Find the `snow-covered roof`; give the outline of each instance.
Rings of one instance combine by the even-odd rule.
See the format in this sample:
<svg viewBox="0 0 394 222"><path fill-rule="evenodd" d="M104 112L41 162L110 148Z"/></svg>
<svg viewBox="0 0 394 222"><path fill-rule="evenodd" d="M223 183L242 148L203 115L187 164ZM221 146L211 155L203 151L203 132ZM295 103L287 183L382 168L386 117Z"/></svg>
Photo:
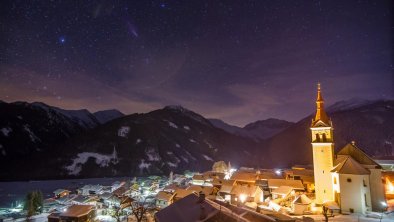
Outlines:
<svg viewBox="0 0 394 222"><path fill-rule="evenodd" d="M337 164L331 171L331 172L335 172L339 174L344 174L363 175L369 175L370 173L370 171L369 170L365 168L350 156L345 157L341 158L342 161Z"/></svg>
<svg viewBox="0 0 394 222"><path fill-rule="evenodd" d="M237 195L244 194L245 194L250 197L254 197L256 194L257 189L261 189L257 186L251 185L237 185L232 187L234 188L231 190L231 194Z"/></svg>
<svg viewBox="0 0 394 222"><path fill-rule="evenodd" d="M290 194L290 193L293 189L293 187L287 186L281 186L273 190L272 191L271 193L273 194L286 195Z"/></svg>
<svg viewBox="0 0 394 222"><path fill-rule="evenodd" d="M202 221L200 216L205 215L204 221L216 215L219 211L204 200L200 202L198 196L194 194L190 194L182 199L177 201L165 208L161 210L155 214L155 221L160 222L171 222L175 221L179 222Z"/></svg>
<svg viewBox="0 0 394 222"><path fill-rule="evenodd" d="M69 207L68 207L65 212L61 213L60 216L63 217L80 217L89 214L93 209L94 211L93 206L89 205L73 205Z"/></svg>
<svg viewBox="0 0 394 222"><path fill-rule="evenodd" d="M300 204L305 205L303 204L307 205L312 203L311 199L309 199L305 194L301 194L303 195L300 195L294 199L293 203L296 204Z"/></svg>
<svg viewBox="0 0 394 222"><path fill-rule="evenodd" d="M158 191L160 192L156 195L156 199L158 200L162 200L169 201L174 197L174 194L169 192L162 191Z"/></svg>
<svg viewBox="0 0 394 222"><path fill-rule="evenodd" d="M296 190L304 190L304 187L301 181L299 180L295 180L277 179L268 179L268 184L269 188L274 189L272 188L277 188L281 186L287 186L291 187Z"/></svg>
<svg viewBox="0 0 394 222"><path fill-rule="evenodd" d="M345 155L350 156L360 164L367 165L373 165L376 167L381 168L381 166L377 163L370 157L353 143L349 143L345 146L338 152L337 153L338 156L343 155Z"/></svg>

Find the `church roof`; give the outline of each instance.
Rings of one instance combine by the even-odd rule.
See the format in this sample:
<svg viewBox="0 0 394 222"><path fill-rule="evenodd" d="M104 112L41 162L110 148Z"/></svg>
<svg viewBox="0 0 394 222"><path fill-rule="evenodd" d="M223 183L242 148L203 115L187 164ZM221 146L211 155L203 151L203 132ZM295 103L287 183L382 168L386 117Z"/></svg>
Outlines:
<svg viewBox="0 0 394 222"><path fill-rule="evenodd" d="M313 127L320 126L330 126L332 125L331 122L324 109L324 102L321 91L320 83L318 83L318 89L316 103L316 113L314 118L313 118L311 126Z"/></svg>
<svg viewBox="0 0 394 222"><path fill-rule="evenodd" d="M381 168L381 166L377 163L370 157L360 149L353 143L349 143L344 147L337 153L338 156L342 155L346 155L350 156L360 164L365 165L375 165L375 168Z"/></svg>
<svg viewBox="0 0 394 222"><path fill-rule="evenodd" d="M341 162L338 163L331 171L331 172L335 172L339 174L344 174L363 175L369 175L370 173L370 171L369 170L365 168L350 156L346 156L348 157L343 157Z"/></svg>

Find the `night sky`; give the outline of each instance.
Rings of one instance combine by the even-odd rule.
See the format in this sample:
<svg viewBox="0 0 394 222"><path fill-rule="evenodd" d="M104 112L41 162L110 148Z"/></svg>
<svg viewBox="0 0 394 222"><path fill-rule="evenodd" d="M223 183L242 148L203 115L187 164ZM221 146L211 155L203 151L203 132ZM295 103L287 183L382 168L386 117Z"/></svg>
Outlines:
<svg viewBox="0 0 394 222"><path fill-rule="evenodd" d="M40 101L55 106L71 109L87 108L91 111L115 108L127 114L137 112L147 112L167 105L178 104L211 118L220 118L229 123L241 126L252 121L273 117L295 121L313 112L316 93L316 82L321 82L324 97L328 104L352 98L375 99L392 99L394 95L394 83L392 58L393 46L391 1L220 1L144 1L29 1L1 1L0 14L1 31L0 44L0 101Z"/></svg>

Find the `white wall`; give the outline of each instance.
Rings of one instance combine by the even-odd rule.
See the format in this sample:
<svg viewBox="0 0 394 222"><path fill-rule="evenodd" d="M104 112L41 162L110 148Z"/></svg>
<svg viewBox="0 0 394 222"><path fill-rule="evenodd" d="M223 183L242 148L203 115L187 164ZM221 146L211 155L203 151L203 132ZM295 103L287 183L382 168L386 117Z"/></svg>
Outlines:
<svg viewBox="0 0 394 222"><path fill-rule="evenodd" d="M382 178L381 169L369 169L371 172L369 179L370 179L371 193L372 210L375 211L380 212L382 209L382 202L385 202L384 186L382 182Z"/></svg>
<svg viewBox="0 0 394 222"><path fill-rule="evenodd" d="M350 212L351 207L355 213L364 213L367 211L371 211L371 197L370 190L369 175L357 175L343 174L339 174L340 194L340 205L342 212ZM365 198L364 194L366 194L366 204L365 202ZM364 187L363 178L365 181L365 185ZM348 182L348 179L351 179L351 182Z"/></svg>

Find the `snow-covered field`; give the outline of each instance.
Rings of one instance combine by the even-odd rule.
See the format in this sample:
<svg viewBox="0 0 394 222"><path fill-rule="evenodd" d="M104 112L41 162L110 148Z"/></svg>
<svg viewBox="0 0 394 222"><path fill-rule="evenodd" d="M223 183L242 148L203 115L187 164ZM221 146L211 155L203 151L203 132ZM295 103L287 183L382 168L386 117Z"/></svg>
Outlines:
<svg viewBox="0 0 394 222"><path fill-rule="evenodd" d="M21 203L24 199L26 194L31 191L36 190L40 190L43 192L44 198L48 198L53 196L53 191L57 189L62 188L74 190L87 184L93 184L110 185L114 182L123 180L126 178L93 178L89 179L82 179L60 180L37 181L21 182L0 182L0 208L5 207L9 207L17 202Z"/></svg>

